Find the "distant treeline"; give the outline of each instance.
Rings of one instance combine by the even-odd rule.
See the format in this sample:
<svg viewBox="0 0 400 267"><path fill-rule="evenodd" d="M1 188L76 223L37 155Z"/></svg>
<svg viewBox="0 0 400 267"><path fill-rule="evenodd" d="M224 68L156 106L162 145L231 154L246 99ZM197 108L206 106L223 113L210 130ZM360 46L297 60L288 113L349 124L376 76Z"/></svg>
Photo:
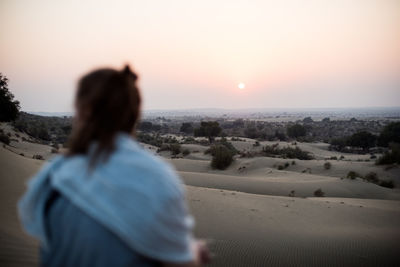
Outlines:
<svg viewBox="0 0 400 267"><path fill-rule="evenodd" d="M18 131L24 132L37 139L47 142L59 143L64 144L67 140L71 132L72 126L72 117L46 117L42 116L34 115L24 112L20 112L18 118L11 123Z"/></svg>

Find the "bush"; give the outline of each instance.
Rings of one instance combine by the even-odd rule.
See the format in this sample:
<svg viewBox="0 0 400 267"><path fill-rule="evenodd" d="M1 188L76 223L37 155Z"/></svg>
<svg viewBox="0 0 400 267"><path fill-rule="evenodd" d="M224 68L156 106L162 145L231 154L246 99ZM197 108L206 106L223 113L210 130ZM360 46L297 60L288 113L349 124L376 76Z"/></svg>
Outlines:
<svg viewBox="0 0 400 267"><path fill-rule="evenodd" d="M2 133L0 133L0 142L2 142L7 145L11 144L10 143L10 139L6 134Z"/></svg>
<svg viewBox="0 0 400 267"><path fill-rule="evenodd" d="M287 127L287 135L292 138L296 138L301 137L306 135L306 128L303 126L299 124L297 124Z"/></svg>
<svg viewBox="0 0 400 267"><path fill-rule="evenodd" d="M193 133L194 129L191 123L182 123L181 127L180 128L180 132L187 133L185 134L189 134Z"/></svg>
<svg viewBox="0 0 400 267"><path fill-rule="evenodd" d="M314 193L314 196L317 197L324 197L325 193L323 192L321 188L317 189Z"/></svg>
<svg viewBox="0 0 400 267"><path fill-rule="evenodd" d="M379 184L379 180L378 176L375 172L371 172L369 173L364 176L364 180L368 181L369 182L376 183L374 184Z"/></svg>
<svg viewBox="0 0 400 267"><path fill-rule="evenodd" d="M312 157L309 152L301 150L299 147L292 148L292 147L279 148L277 144L271 146L267 146L269 145L263 147L263 151L262 151L265 156L280 156L284 158L295 159L305 160L309 160L313 159L313 155Z"/></svg>
<svg viewBox="0 0 400 267"><path fill-rule="evenodd" d="M362 178L362 176L356 172L354 171L349 171L346 178L353 180L357 178L358 177Z"/></svg>
<svg viewBox="0 0 400 267"><path fill-rule="evenodd" d="M286 162L284 165L285 168L288 168L290 164L288 163L290 162Z"/></svg>
<svg viewBox="0 0 400 267"><path fill-rule="evenodd" d="M327 170L331 169L331 163L329 162L325 162L324 164L324 168Z"/></svg>
<svg viewBox="0 0 400 267"><path fill-rule="evenodd" d="M171 154L175 156L176 155L177 155L181 152L181 148L180 144L176 143L173 143L169 144L162 144L160 148L157 150L157 154L158 152L167 151L171 151Z"/></svg>
<svg viewBox="0 0 400 267"><path fill-rule="evenodd" d="M38 154L35 154L35 156L34 154L32 158L35 159L40 160L44 160L43 156Z"/></svg>
<svg viewBox="0 0 400 267"><path fill-rule="evenodd" d="M172 156L173 155L177 155L181 152L181 148L180 144L172 143L174 144L170 144L169 147L171 151Z"/></svg>
<svg viewBox="0 0 400 267"><path fill-rule="evenodd" d="M386 151L381 157L380 156L376 162L377 165L396 164L394 163L400 164L400 144L393 143L389 146L392 148L388 151Z"/></svg>
<svg viewBox="0 0 400 267"><path fill-rule="evenodd" d="M188 149L184 149L182 153L184 157L185 156L186 156L190 154L190 151Z"/></svg>
<svg viewBox="0 0 400 267"><path fill-rule="evenodd" d="M390 189L394 188L394 182L392 180L388 181L381 180L379 183L380 186L390 188L392 188Z"/></svg>
<svg viewBox="0 0 400 267"><path fill-rule="evenodd" d="M230 150L226 147L222 145L214 145L212 151L213 157L211 162L211 166L214 170L215 169L223 170L230 166L233 161L233 155L234 155L231 150Z"/></svg>
<svg viewBox="0 0 400 267"><path fill-rule="evenodd" d="M398 143L400 143L400 122L393 122L385 126L380 135L378 139L378 145L386 147L391 143L393 142Z"/></svg>

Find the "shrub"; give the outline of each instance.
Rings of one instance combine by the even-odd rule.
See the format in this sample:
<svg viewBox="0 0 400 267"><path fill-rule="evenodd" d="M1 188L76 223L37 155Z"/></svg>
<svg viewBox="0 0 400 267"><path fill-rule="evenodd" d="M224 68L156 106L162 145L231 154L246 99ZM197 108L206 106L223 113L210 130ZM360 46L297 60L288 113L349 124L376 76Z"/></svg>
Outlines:
<svg viewBox="0 0 400 267"><path fill-rule="evenodd" d="M362 176L356 172L354 171L349 171L346 177L347 178L351 179L352 180L356 179L356 177L358 177L362 178Z"/></svg>
<svg viewBox="0 0 400 267"><path fill-rule="evenodd" d="M279 165L278 168L278 170L283 170L284 168L284 166L283 165Z"/></svg>
<svg viewBox="0 0 400 267"><path fill-rule="evenodd" d="M182 153L184 157L185 156L186 156L190 154L190 151L188 149L184 149Z"/></svg>
<svg viewBox="0 0 400 267"><path fill-rule="evenodd" d="M390 181L381 180L379 183L380 186L390 188L394 188L394 183L391 179Z"/></svg>
<svg viewBox="0 0 400 267"><path fill-rule="evenodd" d="M331 156L330 159L333 160L337 160L339 159L335 156Z"/></svg>
<svg viewBox="0 0 400 267"><path fill-rule="evenodd" d="M287 127L287 135L292 138L296 138L301 137L306 135L306 128L303 126L299 124L297 124Z"/></svg>
<svg viewBox="0 0 400 267"><path fill-rule="evenodd" d="M55 154L58 153L58 149L52 148L51 151L51 153Z"/></svg>
<svg viewBox="0 0 400 267"><path fill-rule="evenodd" d="M369 182L376 183L374 184L379 184L379 180L378 176L375 172L371 172L369 173L364 176L364 180L368 181Z"/></svg>
<svg viewBox="0 0 400 267"><path fill-rule="evenodd" d="M233 154L231 150L230 150L226 147L222 145L216 145L214 146L213 147L213 154L214 154L211 162L211 166L214 170L215 169L223 170L230 166L233 161Z"/></svg>
<svg viewBox="0 0 400 267"><path fill-rule="evenodd" d="M317 197L324 197L325 193L323 192L321 188L320 188L315 191L314 192L314 196Z"/></svg>
<svg viewBox="0 0 400 267"><path fill-rule="evenodd" d="M391 148L390 150L385 152L381 157L380 156L376 162L377 166L378 165L395 164L394 163L400 164L400 144L394 143L393 142L390 146Z"/></svg>
<svg viewBox="0 0 400 267"><path fill-rule="evenodd" d="M309 160L313 159L313 155L312 157L309 152L301 150L299 147L292 148L292 147L279 148L277 144L274 145L270 146L267 146L269 145L263 147L263 154L266 156L280 156L284 158L296 159L305 160Z"/></svg>
<svg viewBox="0 0 400 267"><path fill-rule="evenodd" d="M329 162L325 162L324 164L324 168L327 170L331 169L331 163Z"/></svg>
<svg viewBox="0 0 400 267"><path fill-rule="evenodd" d="M393 122L385 126L380 135L378 139L378 145L386 147L391 143L393 142L400 143L400 122Z"/></svg>
<svg viewBox="0 0 400 267"><path fill-rule="evenodd" d="M293 161L292 160L291 165L296 165L296 163L297 162Z"/></svg>
<svg viewBox="0 0 400 267"><path fill-rule="evenodd" d="M170 144L169 147L171 151L172 156L173 155L177 155L181 152L181 148L180 144L172 143L174 144Z"/></svg>
<svg viewBox="0 0 400 267"><path fill-rule="evenodd" d="M0 133L0 142L2 142L7 145L11 144L10 143L10 139L6 134L2 133Z"/></svg>
<svg viewBox="0 0 400 267"><path fill-rule="evenodd" d="M43 156L38 154L35 154L35 156L34 154L32 158L35 159L40 160L44 160Z"/></svg>
<svg viewBox="0 0 400 267"><path fill-rule="evenodd" d="M259 141L257 141L252 145L255 147L261 146L260 145Z"/></svg>
<svg viewBox="0 0 400 267"><path fill-rule="evenodd" d="M180 128L180 132L187 133L185 134L189 134L193 133L194 129L191 123L182 123L181 127Z"/></svg>
<svg viewBox="0 0 400 267"><path fill-rule="evenodd" d="M181 148L180 144L176 143L173 143L169 144L162 144L160 148L157 150L157 154L158 152L167 151L171 151L171 154L175 156L176 155L177 155L181 152Z"/></svg>
<svg viewBox="0 0 400 267"><path fill-rule="evenodd" d="M284 165L285 168L288 168L290 164L288 163L290 162L286 162Z"/></svg>

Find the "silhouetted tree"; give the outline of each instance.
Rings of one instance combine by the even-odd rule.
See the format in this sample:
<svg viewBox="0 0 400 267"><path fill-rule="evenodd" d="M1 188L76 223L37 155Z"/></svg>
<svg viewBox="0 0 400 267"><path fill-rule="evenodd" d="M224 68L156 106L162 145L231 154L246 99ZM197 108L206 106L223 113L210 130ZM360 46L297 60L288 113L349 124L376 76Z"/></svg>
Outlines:
<svg viewBox="0 0 400 267"><path fill-rule="evenodd" d="M194 129L191 123L182 123L180 130L180 132L187 133L185 134L189 134L193 133Z"/></svg>
<svg viewBox="0 0 400 267"><path fill-rule="evenodd" d="M145 121L141 121L143 122L140 122L138 129L145 132L148 132L152 130L153 124L151 122Z"/></svg>
<svg viewBox="0 0 400 267"><path fill-rule="evenodd" d="M299 124L294 124L296 125L289 126L287 129L287 135L292 138L296 138L301 137L306 135L306 128L303 126Z"/></svg>
<svg viewBox="0 0 400 267"><path fill-rule="evenodd" d="M380 135L378 139L378 145L386 147L388 147L390 143L399 143L400 145L400 122L393 122L385 126Z"/></svg>
<svg viewBox="0 0 400 267"><path fill-rule="evenodd" d="M13 121L18 117L20 107L19 102L20 101L14 100L14 95L9 91L8 86L8 80L1 72L0 75L0 121L4 122Z"/></svg>
<svg viewBox="0 0 400 267"><path fill-rule="evenodd" d="M244 135L248 138L250 138L254 139L259 137L259 133L256 127L252 126L247 127L244 131Z"/></svg>
<svg viewBox="0 0 400 267"><path fill-rule="evenodd" d="M209 121L207 122L201 122L201 123L200 127L195 129L194 131L194 135L197 136L201 136L208 137L210 142L211 142L215 139L213 138L217 136L221 133L222 130L218 122L214 121Z"/></svg>
<svg viewBox="0 0 400 267"><path fill-rule="evenodd" d="M364 149L362 150L367 150L370 148L375 146L376 144L377 137L374 135L366 131L362 131L358 132L349 137L347 141L347 145L353 147L358 147Z"/></svg>
<svg viewBox="0 0 400 267"><path fill-rule="evenodd" d="M306 123L312 123L313 121L314 120L310 117L307 117L303 119L303 122Z"/></svg>

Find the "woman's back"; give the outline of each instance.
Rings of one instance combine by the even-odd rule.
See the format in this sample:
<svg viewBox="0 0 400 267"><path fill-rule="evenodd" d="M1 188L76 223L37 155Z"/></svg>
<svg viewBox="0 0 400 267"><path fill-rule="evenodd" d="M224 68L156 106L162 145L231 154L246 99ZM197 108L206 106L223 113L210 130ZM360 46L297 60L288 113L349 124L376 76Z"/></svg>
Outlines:
<svg viewBox="0 0 400 267"><path fill-rule="evenodd" d="M74 205L67 199L55 190L47 203L48 208L45 213L45 225L49 239L49 250L41 249L41 266L102 266L106 267L111 266L160 266L159 262L152 260L141 255L130 248L119 238L115 234L86 214Z"/></svg>

